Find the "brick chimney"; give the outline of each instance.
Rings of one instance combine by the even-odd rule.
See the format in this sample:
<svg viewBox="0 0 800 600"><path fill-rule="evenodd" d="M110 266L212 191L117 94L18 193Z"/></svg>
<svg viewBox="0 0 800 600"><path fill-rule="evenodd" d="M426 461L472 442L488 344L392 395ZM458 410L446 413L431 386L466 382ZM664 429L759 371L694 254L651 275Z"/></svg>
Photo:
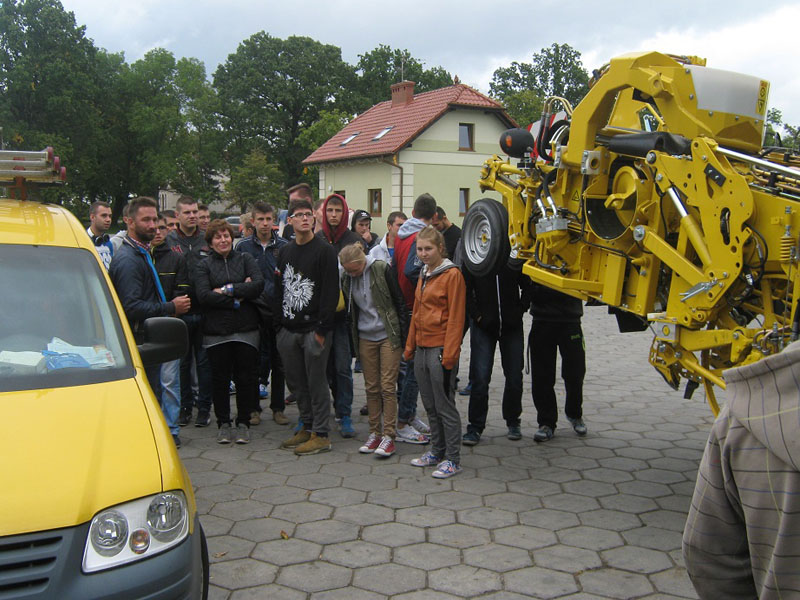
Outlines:
<svg viewBox="0 0 800 600"><path fill-rule="evenodd" d="M401 81L401 82L393 84L391 88L392 107L403 106L409 104L413 99L415 82L411 81Z"/></svg>

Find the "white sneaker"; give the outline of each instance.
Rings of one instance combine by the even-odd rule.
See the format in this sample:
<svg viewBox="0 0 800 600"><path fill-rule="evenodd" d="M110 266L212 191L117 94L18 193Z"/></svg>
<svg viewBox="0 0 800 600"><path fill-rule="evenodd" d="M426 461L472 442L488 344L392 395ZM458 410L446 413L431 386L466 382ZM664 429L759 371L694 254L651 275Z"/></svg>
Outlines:
<svg viewBox="0 0 800 600"><path fill-rule="evenodd" d="M430 429L429 425L424 422L416 415L410 422L409 424L415 428L419 432L426 434L430 434Z"/></svg>
<svg viewBox="0 0 800 600"><path fill-rule="evenodd" d="M399 441L414 444L425 444L429 443L429 438L415 429L412 425L408 424L406 426L398 430L397 433L396 441Z"/></svg>

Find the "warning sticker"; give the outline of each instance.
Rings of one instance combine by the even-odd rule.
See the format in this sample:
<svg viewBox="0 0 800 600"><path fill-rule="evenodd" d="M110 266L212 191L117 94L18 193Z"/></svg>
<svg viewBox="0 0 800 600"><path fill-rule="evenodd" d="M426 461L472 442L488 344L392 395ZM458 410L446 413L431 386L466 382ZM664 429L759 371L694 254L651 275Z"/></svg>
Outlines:
<svg viewBox="0 0 800 600"><path fill-rule="evenodd" d="M765 115L767 103L769 87L769 81L760 81L758 96L756 103L756 110L757 114L761 115Z"/></svg>

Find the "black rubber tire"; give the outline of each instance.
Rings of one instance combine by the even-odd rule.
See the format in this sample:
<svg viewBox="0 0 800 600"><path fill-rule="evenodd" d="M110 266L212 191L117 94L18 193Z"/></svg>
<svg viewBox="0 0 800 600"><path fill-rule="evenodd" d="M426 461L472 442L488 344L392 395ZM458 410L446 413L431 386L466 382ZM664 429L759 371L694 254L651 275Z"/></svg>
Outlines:
<svg viewBox="0 0 800 600"><path fill-rule="evenodd" d="M508 261L510 250L510 246L508 238L508 214L504 206L499 202L489 198L483 198L471 205L464 218L462 226L462 237L463 263L470 273L477 277L481 277L497 273Z"/></svg>
<svg viewBox="0 0 800 600"><path fill-rule="evenodd" d="M203 572L202 585L202 600L206 600L208 599L210 584L210 574L209 570L210 564L206 536L202 527L200 525L201 545L201 552Z"/></svg>

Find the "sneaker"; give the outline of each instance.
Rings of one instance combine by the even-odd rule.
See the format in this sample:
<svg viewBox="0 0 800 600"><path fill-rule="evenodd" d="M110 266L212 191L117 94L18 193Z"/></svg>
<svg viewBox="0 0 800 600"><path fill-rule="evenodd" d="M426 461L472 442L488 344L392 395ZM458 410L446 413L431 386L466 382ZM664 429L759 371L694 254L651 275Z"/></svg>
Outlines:
<svg viewBox="0 0 800 600"><path fill-rule="evenodd" d="M294 453L299 456L312 455L331 450L331 443L328 437L323 437L319 436L315 433L311 433L308 441L298 446L294 449Z"/></svg>
<svg viewBox="0 0 800 600"><path fill-rule="evenodd" d="M449 460L445 460L438 465L436 470L433 470L432 477L439 479L443 479L451 477L459 473L462 469L459 465Z"/></svg>
<svg viewBox="0 0 800 600"><path fill-rule="evenodd" d="M289 421L282 411L273 411L273 419L276 424L283 425L287 425Z"/></svg>
<svg viewBox="0 0 800 600"><path fill-rule="evenodd" d="M426 444L429 442L429 438L415 429L412 425L408 424L406 426L398 430L396 440L402 442L414 444Z"/></svg>
<svg viewBox="0 0 800 600"><path fill-rule="evenodd" d="M366 404L362 406L359 412L360 415L364 416L368 415L368 407Z"/></svg>
<svg viewBox="0 0 800 600"><path fill-rule="evenodd" d="M227 444L231 443L231 427L229 423L225 423L220 426L217 437L217 443L222 444Z"/></svg>
<svg viewBox="0 0 800 600"><path fill-rule="evenodd" d="M420 457L413 459L410 462L411 465L421 467L431 466L439 464L440 460L432 452L427 452Z"/></svg>
<svg viewBox="0 0 800 600"><path fill-rule="evenodd" d="M340 424L340 433L343 438L352 438L356 435L352 425L351 417L348 415L345 416L341 417Z"/></svg>
<svg viewBox="0 0 800 600"><path fill-rule="evenodd" d="M508 426L507 433L507 439L514 441L519 441L522 437L521 430L519 426Z"/></svg>
<svg viewBox="0 0 800 600"><path fill-rule="evenodd" d="M395 445L392 439L388 436L384 436L381 440L379 445L375 451L375 454L379 456L386 457L392 456L395 452Z"/></svg>
<svg viewBox="0 0 800 600"><path fill-rule="evenodd" d="M293 394L289 394L285 399L285 404L288 405L295 403L295 399Z"/></svg>
<svg viewBox="0 0 800 600"><path fill-rule="evenodd" d="M418 416L414 416L414 418L408 423L413 427L419 432L425 434L430 434L430 429L429 425L424 422Z"/></svg>
<svg viewBox="0 0 800 600"><path fill-rule="evenodd" d="M184 410L186 409L181 409L178 421L179 426L187 426L191 423L192 415L192 409Z"/></svg>
<svg viewBox="0 0 800 600"><path fill-rule="evenodd" d="M174 442L177 449L180 449L182 444L181 440L178 434L172 434L172 437Z"/></svg>
<svg viewBox="0 0 800 600"><path fill-rule="evenodd" d="M587 434L588 430L582 418L573 419L568 417L568 420L572 426L575 433L579 436L584 436Z"/></svg>
<svg viewBox="0 0 800 600"><path fill-rule="evenodd" d="M251 426L255 426L260 424L261 420L261 416L259 412L257 411L252 411L250 414L249 423Z"/></svg>
<svg viewBox="0 0 800 600"><path fill-rule="evenodd" d="M259 396L261 399L265 399L269 397L268 387L264 384L260 384L259 387Z"/></svg>
<svg viewBox="0 0 800 600"><path fill-rule="evenodd" d="M466 386L459 391L459 395L464 396L469 396L471 392L471 382L469 382Z"/></svg>
<svg viewBox="0 0 800 600"><path fill-rule="evenodd" d="M356 360L353 370L354 373L363 373L363 369L360 360Z"/></svg>
<svg viewBox="0 0 800 600"><path fill-rule="evenodd" d="M544 425L537 430L538 431L534 434L533 439L538 442L544 442L550 440L554 434L554 429L548 426Z"/></svg>
<svg viewBox="0 0 800 600"><path fill-rule="evenodd" d="M297 433L303 430L303 426L304 426L302 418L298 418L298 422L294 429L293 430L294 433Z"/></svg>
<svg viewBox="0 0 800 600"><path fill-rule="evenodd" d="M311 436L311 432L307 430L303 429L296 433L290 438L281 443L281 448L293 449L308 441Z"/></svg>
<svg viewBox="0 0 800 600"><path fill-rule="evenodd" d="M481 438L481 433L477 431L473 430L468 430L462 437L462 444L466 446L473 446L478 444Z"/></svg>
<svg viewBox="0 0 800 600"><path fill-rule="evenodd" d="M232 380L229 384L229 394L232 395L236 393L236 387L234 382Z"/></svg>
<svg viewBox="0 0 800 600"><path fill-rule="evenodd" d="M245 423L240 423L237 427L235 439L235 444L248 444L250 441L250 433L249 428Z"/></svg>
<svg viewBox="0 0 800 600"><path fill-rule="evenodd" d="M375 451L381 443L381 439L378 435L374 433L370 433L368 438L364 445L359 448L359 453L371 453Z"/></svg>
<svg viewBox="0 0 800 600"><path fill-rule="evenodd" d="M211 417L209 411L199 411L195 423L195 427L206 427L210 425L211 421Z"/></svg>

